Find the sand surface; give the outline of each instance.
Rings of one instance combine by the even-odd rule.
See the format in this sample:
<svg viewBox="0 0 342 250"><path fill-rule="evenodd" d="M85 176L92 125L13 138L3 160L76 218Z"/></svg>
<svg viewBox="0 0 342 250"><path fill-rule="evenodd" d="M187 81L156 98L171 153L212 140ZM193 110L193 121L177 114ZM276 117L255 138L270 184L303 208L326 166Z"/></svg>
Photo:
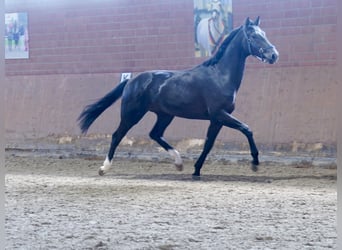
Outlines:
<svg viewBox="0 0 342 250"><path fill-rule="evenodd" d="M159 249L163 250L184 249L336 249L336 216L337 204L336 181L336 169L313 166L282 166L281 164L261 166L257 173L251 171L250 166L246 164L228 164L212 161L203 166L201 181L193 181L191 177L193 161L186 161L184 171L178 173L170 161L151 161L120 159L115 161L113 169L103 177L97 176L97 170L104 160L96 157L58 157L30 155L22 156L8 153L6 159L6 249Z"/></svg>

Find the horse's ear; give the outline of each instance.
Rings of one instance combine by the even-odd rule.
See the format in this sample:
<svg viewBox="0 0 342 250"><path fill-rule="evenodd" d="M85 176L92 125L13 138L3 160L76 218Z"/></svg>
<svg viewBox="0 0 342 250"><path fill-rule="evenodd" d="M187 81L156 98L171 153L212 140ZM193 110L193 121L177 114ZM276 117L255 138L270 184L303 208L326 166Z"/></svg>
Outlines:
<svg viewBox="0 0 342 250"><path fill-rule="evenodd" d="M250 18L248 16L245 21L245 25L246 27L252 24L252 22Z"/></svg>
<svg viewBox="0 0 342 250"><path fill-rule="evenodd" d="M258 26L260 25L260 16L258 16L254 23L257 27Z"/></svg>

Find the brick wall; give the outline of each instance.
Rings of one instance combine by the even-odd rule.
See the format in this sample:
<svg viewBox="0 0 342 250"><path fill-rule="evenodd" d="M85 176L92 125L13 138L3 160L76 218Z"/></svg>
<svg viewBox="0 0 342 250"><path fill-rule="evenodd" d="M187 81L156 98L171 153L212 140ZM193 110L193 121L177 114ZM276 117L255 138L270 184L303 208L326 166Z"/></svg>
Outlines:
<svg viewBox="0 0 342 250"><path fill-rule="evenodd" d="M6 1L6 12L12 12L21 11L28 12L29 18L30 44L30 58L25 60L6 60L6 75L76 74L81 73L103 73L138 72L154 69L179 69L191 67L204 59L194 59L193 0L154 0L144 1L140 0L96 1L77 1L60 0L56 1L20 0ZM247 16L253 17L261 15L262 27L267 33L269 38L277 47L280 52L280 61L276 67L293 66L336 65L336 0L240 0L233 2L234 27L241 25ZM252 67L268 67L250 60Z"/></svg>
<svg viewBox="0 0 342 250"><path fill-rule="evenodd" d="M6 136L21 139L43 137L54 135L80 135L76 120L83 107L111 90L119 80L121 72L137 72L156 69L180 69L192 67L205 59L194 58L193 0L188 0L6 0L6 12L28 12L30 35L30 59L6 60L6 75L5 102L7 106L5 116ZM336 145L336 104L338 83L336 73L340 70L336 64L336 38L337 0L239 0L233 2L234 27L241 25L247 16L254 18L260 14L262 28L266 31L270 41L276 45L280 53L280 62L274 65L267 65L249 57L243 82L238 94L234 115L249 125L253 130L258 145L277 145L281 144L320 143L327 145ZM165 133L166 138L176 140L187 138L205 138L208 123L204 121L192 121L176 118ZM111 134L119 122L120 105L113 106L96 121L88 133L94 134ZM153 115L149 114L127 135L132 137L147 138L155 120ZM246 143L245 137L232 129L222 129L218 139L228 143Z"/></svg>
<svg viewBox="0 0 342 250"><path fill-rule="evenodd" d="M286 1L282 0L262 0L256 1L246 0L234 1L234 22L239 23L247 16L251 16L258 15L262 16L262 26L270 39L277 47L281 55L278 67L291 66L305 66L336 65L336 46L337 0L290 0Z"/></svg>
<svg viewBox="0 0 342 250"><path fill-rule="evenodd" d="M45 1L45 5L35 4L39 0L28 0L18 5L18 1L7 1L7 12L22 10L28 12L29 18L30 44L30 60L8 60L6 71L9 75L28 74L91 73L123 72L127 71L134 72L157 68L169 68L173 69L187 67L193 63L193 26L192 1L175 0L169 1L152 0L146 1L129 0L113 1Z"/></svg>

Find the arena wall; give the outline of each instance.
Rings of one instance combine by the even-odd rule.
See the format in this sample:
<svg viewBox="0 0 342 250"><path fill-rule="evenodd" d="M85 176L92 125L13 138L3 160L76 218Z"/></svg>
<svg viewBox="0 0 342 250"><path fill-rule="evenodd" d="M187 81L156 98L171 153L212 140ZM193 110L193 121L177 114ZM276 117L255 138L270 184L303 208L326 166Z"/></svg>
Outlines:
<svg viewBox="0 0 342 250"><path fill-rule="evenodd" d="M142 71L158 69L170 69L174 70L188 68L200 63L204 58L194 58L194 34L193 1L175 0L120 0L116 1L102 0L76 1L62 0L12 0L5 2L7 12L27 12L29 21L29 42L30 54L29 59L6 60L5 119L6 137L10 139L41 138L52 136L69 136L74 137L80 135L76 120L83 107L111 90L120 80L121 72L131 72L135 75ZM236 109L234 115L248 124L253 129L256 141L260 144L275 147L286 144L295 145L309 144L318 145L318 149L336 147L336 114L337 84L336 47L337 0L290 0L286 1L268 0L255 1L249 0L233 1L233 23L235 28L243 23L246 17L261 16L261 27L265 30L270 41L276 45L280 53L280 61L275 65L265 65L253 58L248 59L244 80L237 97ZM191 121L177 118L169 127L165 136L173 141L185 138L205 138L208 121ZM90 129L89 134L111 134L118 124L120 105L116 104L103 114ZM146 138L154 122L154 114L149 114L129 133L128 137ZM229 143L246 144L246 139L238 132L225 128L220 133L219 140Z"/></svg>

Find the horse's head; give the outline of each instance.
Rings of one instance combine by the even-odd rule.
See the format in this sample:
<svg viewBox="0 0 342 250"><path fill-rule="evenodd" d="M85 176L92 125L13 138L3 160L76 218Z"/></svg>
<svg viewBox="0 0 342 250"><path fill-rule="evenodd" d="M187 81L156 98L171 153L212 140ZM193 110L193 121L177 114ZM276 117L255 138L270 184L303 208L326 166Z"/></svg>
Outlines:
<svg viewBox="0 0 342 250"><path fill-rule="evenodd" d="M258 17L254 22L249 18L247 18L243 27L242 27L247 44L249 54L259 59L264 62L271 64L273 64L278 60L279 54L275 46L270 43L266 36L266 34L259 26L260 22L260 18Z"/></svg>

